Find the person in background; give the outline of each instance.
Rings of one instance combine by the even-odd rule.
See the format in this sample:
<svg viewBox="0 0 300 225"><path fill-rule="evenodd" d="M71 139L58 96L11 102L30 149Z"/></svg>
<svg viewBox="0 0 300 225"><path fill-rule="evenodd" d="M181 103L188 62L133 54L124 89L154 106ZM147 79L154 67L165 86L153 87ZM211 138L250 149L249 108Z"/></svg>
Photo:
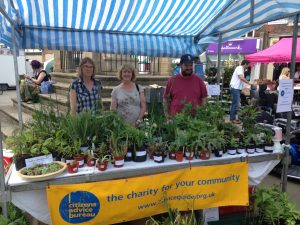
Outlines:
<svg viewBox="0 0 300 225"><path fill-rule="evenodd" d="M283 67L281 71L281 73L279 77L279 80L286 79L290 79L290 69L287 67Z"/></svg>
<svg viewBox="0 0 300 225"><path fill-rule="evenodd" d="M240 121L236 119L236 117L240 103L240 99L241 91L243 88L243 83L250 85L250 82L245 79L244 74L245 69L249 67L250 61L246 60L243 60L240 66L236 67L236 69L235 69L230 82L230 90L232 101L231 107L230 110L230 121L233 123L238 124L242 123Z"/></svg>
<svg viewBox="0 0 300 225"><path fill-rule="evenodd" d="M70 87L70 94L69 92L70 102L71 114L75 115L83 111L90 111L95 115L102 107L101 98L101 94L102 86L100 81L95 79L95 65L92 59L88 57L82 59L79 65L78 72L79 79L73 81Z"/></svg>
<svg viewBox="0 0 300 225"><path fill-rule="evenodd" d="M110 110L116 110L121 117L127 122L132 125L136 127L142 122L144 115L146 111L146 103L145 99L144 90L142 86L133 82L136 80L136 75L135 70L132 66L127 64L128 65L123 65L119 72L118 77L121 81L119 85L113 88L111 95L111 101Z"/></svg>
<svg viewBox="0 0 300 225"><path fill-rule="evenodd" d="M33 77L27 74L24 75L25 79L26 80L21 80L20 91L20 93L22 101L26 102L30 101L35 102L39 101L38 100L40 90L40 86L42 82L51 80L50 79L50 77L44 69L43 71L43 64L41 63L37 60L32 60L30 64L32 68L33 72Z"/></svg>
<svg viewBox="0 0 300 225"><path fill-rule="evenodd" d="M187 103L192 103L193 107L201 106L206 104L207 92L205 84L203 80L195 74L193 72L193 56L186 54L181 57L180 62L181 69L181 73L168 79L166 87L163 97L163 103L164 111L165 115L168 120L172 118L175 114L181 111Z"/></svg>

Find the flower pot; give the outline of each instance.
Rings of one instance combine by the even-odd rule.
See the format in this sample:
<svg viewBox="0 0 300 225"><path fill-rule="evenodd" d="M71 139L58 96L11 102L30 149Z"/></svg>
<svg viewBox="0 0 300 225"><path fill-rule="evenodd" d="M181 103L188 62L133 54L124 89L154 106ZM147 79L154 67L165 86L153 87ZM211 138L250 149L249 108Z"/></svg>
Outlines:
<svg viewBox="0 0 300 225"><path fill-rule="evenodd" d="M230 146L227 150L227 153L230 155L235 155L237 153L237 149L236 148L232 148Z"/></svg>
<svg viewBox="0 0 300 225"><path fill-rule="evenodd" d="M145 148L144 147L140 147L142 148L137 149L135 154L134 161L135 162L142 162L146 161L147 157L147 153Z"/></svg>
<svg viewBox="0 0 300 225"><path fill-rule="evenodd" d="M238 147L237 150L237 154L241 154L246 153L246 148L242 147Z"/></svg>
<svg viewBox="0 0 300 225"><path fill-rule="evenodd" d="M134 149L133 151L134 147L134 146L131 145L128 149L125 157L125 161L132 161L134 157Z"/></svg>
<svg viewBox="0 0 300 225"><path fill-rule="evenodd" d="M91 167L95 166L95 163L96 159L94 158L88 158L87 161L87 166Z"/></svg>
<svg viewBox="0 0 300 225"><path fill-rule="evenodd" d="M153 160L154 160L154 153L155 147L153 144L149 146L149 158Z"/></svg>
<svg viewBox="0 0 300 225"><path fill-rule="evenodd" d="M194 157L194 152L190 152L186 151L185 154L186 159L188 160L192 160Z"/></svg>
<svg viewBox="0 0 300 225"><path fill-rule="evenodd" d="M247 153L250 154L254 154L255 152L255 146L248 146L246 149Z"/></svg>
<svg viewBox="0 0 300 225"><path fill-rule="evenodd" d="M78 161L74 161L76 162L68 163L67 162L68 172L72 174L73 173L77 173L78 172L79 162Z"/></svg>
<svg viewBox="0 0 300 225"><path fill-rule="evenodd" d="M274 147L273 143L271 144L266 144L264 147L264 152L271 153L274 151Z"/></svg>
<svg viewBox="0 0 300 225"><path fill-rule="evenodd" d="M105 171L106 170L108 165L108 161L103 161L105 162L98 161L97 163L97 167L99 171Z"/></svg>
<svg viewBox="0 0 300 225"><path fill-rule="evenodd" d="M176 161L178 162L182 162L183 160L183 152L181 151L177 151L176 154Z"/></svg>
<svg viewBox="0 0 300 225"><path fill-rule="evenodd" d="M210 159L211 155L211 152L210 151L205 149L206 150L202 149L204 150L200 151L200 156L199 154L200 159L205 160L206 160Z"/></svg>
<svg viewBox="0 0 300 225"><path fill-rule="evenodd" d="M114 156L114 167L119 168L124 166L124 162L125 162L124 158L126 157L123 156Z"/></svg>
<svg viewBox="0 0 300 225"><path fill-rule="evenodd" d="M22 155L17 155L14 160L16 169L17 171L23 168L24 167L26 167L25 159L30 158L32 157L28 154L24 154Z"/></svg>
<svg viewBox="0 0 300 225"><path fill-rule="evenodd" d="M74 155L74 160L79 162L79 168L82 168L84 165L84 155L76 155L75 157Z"/></svg>
<svg viewBox="0 0 300 225"><path fill-rule="evenodd" d="M164 161L164 157L163 153L154 153L154 162L159 163L163 163Z"/></svg>
<svg viewBox="0 0 300 225"><path fill-rule="evenodd" d="M169 159L174 160L176 160L176 153L174 152L169 152Z"/></svg>
<svg viewBox="0 0 300 225"><path fill-rule="evenodd" d="M223 155L223 150L215 150L214 153L216 157L222 157Z"/></svg>
<svg viewBox="0 0 300 225"><path fill-rule="evenodd" d="M259 145L261 146L256 146L255 151L255 152L259 153L263 153L264 151L264 146Z"/></svg>

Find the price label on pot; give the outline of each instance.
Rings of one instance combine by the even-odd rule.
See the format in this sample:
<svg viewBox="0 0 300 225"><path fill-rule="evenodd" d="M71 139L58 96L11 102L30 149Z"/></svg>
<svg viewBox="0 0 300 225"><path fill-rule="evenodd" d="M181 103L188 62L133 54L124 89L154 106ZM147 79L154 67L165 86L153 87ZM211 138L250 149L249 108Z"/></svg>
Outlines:
<svg viewBox="0 0 300 225"><path fill-rule="evenodd" d="M48 164L54 161L53 160L52 154L48 154L50 155L45 155L31 158L25 159L25 163L27 168L31 167L38 164Z"/></svg>

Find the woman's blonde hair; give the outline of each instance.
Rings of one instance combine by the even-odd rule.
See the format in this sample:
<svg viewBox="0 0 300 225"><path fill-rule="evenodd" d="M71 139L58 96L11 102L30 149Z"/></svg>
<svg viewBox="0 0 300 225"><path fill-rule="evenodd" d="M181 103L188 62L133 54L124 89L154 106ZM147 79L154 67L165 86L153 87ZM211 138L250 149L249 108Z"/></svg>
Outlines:
<svg viewBox="0 0 300 225"><path fill-rule="evenodd" d="M134 81L136 78L135 68L131 65L129 64L124 64L119 71L118 77L121 81L122 79L122 72L125 70L130 70L132 72L132 76L131 81Z"/></svg>
<svg viewBox="0 0 300 225"><path fill-rule="evenodd" d="M291 70L287 67L283 67L281 73L281 75L285 75L288 76L288 74L290 71Z"/></svg>
<svg viewBox="0 0 300 225"><path fill-rule="evenodd" d="M86 57L82 59L79 65L78 72L78 76L82 79L83 79L82 66L87 63L89 63L93 65L93 70L92 79L96 78L95 77L95 65L94 61L90 58L88 57Z"/></svg>

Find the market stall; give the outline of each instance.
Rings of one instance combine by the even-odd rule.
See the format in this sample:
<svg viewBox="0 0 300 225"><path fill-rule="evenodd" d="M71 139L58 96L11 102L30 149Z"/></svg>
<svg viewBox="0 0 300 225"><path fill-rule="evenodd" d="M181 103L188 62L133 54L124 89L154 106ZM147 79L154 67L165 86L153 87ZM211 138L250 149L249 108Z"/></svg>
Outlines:
<svg viewBox="0 0 300 225"><path fill-rule="evenodd" d="M96 182L91 184L96 187L99 185L98 181L115 180L124 178L128 179L134 177L148 177L152 175L161 173L165 177L164 173L191 168L196 170L197 174L201 174L206 166L228 165L229 167L227 173L233 174L232 165L237 162L248 162L248 179L249 185L258 185L263 179L280 161L282 157L282 151L280 150L272 153L258 153L254 155L249 155L246 153L233 156L227 155L220 158L214 157L207 161L199 160L196 159L191 161L186 160L182 162L167 159L163 164L158 164L149 159L144 163L129 162L122 168L117 169L110 165L107 171L103 172L94 167L88 167L80 168L78 173L74 175L66 172L54 179L45 181L35 182L29 182L24 180L18 176L14 167L12 170L7 185L11 195L12 203L21 209L26 211L39 220L47 224L51 224L51 220L47 198L46 191L49 186L56 185L60 185L61 186L69 184L80 184L92 182ZM138 189L138 186L131 186L128 191ZM120 216L116 210L113 215L117 218ZM134 219L138 219L139 214L137 211ZM123 185L118 188L121 189L127 189ZM97 190L104 191L100 186ZM221 206L222 202L218 202L217 205ZM78 190L84 190L82 187ZM31 200L35 198L35 202Z"/></svg>
<svg viewBox="0 0 300 225"><path fill-rule="evenodd" d="M188 53L195 55L201 53L205 48L207 43L216 42L219 34L219 49L221 42L241 35L260 26L266 22L300 14L300 4L297 0L287 5L285 1L271 1L266 2L248 1L243 2L230 0L209 2L205 1L176 1L175 6L169 1L126 1L125 6L119 2L92 1L87 4L83 1L78 1L78 5L73 5L73 2L64 1L62 5L57 0L49 1L47 6L42 2L36 5L32 5L30 0L26 1L15 1L13 6L9 0L3 0L0 6L0 12L1 30L0 41L13 49L16 64L16 58L19 48L42 48L65 50L72 50L104 52L123 54L131 54L168 57L177 57L183 54ZM19 94L18 70L16 71L17 90ZM19 110L20 127L22 127L22 119L21 110ZM139 16L141 12L146 12L144 16ZM20 100L18 100L19 109L21 109ZM101 3L102 7L95 7ZM194 13L180 13L190 11ZM6 190L2 186L2 191Z"/></svg>

